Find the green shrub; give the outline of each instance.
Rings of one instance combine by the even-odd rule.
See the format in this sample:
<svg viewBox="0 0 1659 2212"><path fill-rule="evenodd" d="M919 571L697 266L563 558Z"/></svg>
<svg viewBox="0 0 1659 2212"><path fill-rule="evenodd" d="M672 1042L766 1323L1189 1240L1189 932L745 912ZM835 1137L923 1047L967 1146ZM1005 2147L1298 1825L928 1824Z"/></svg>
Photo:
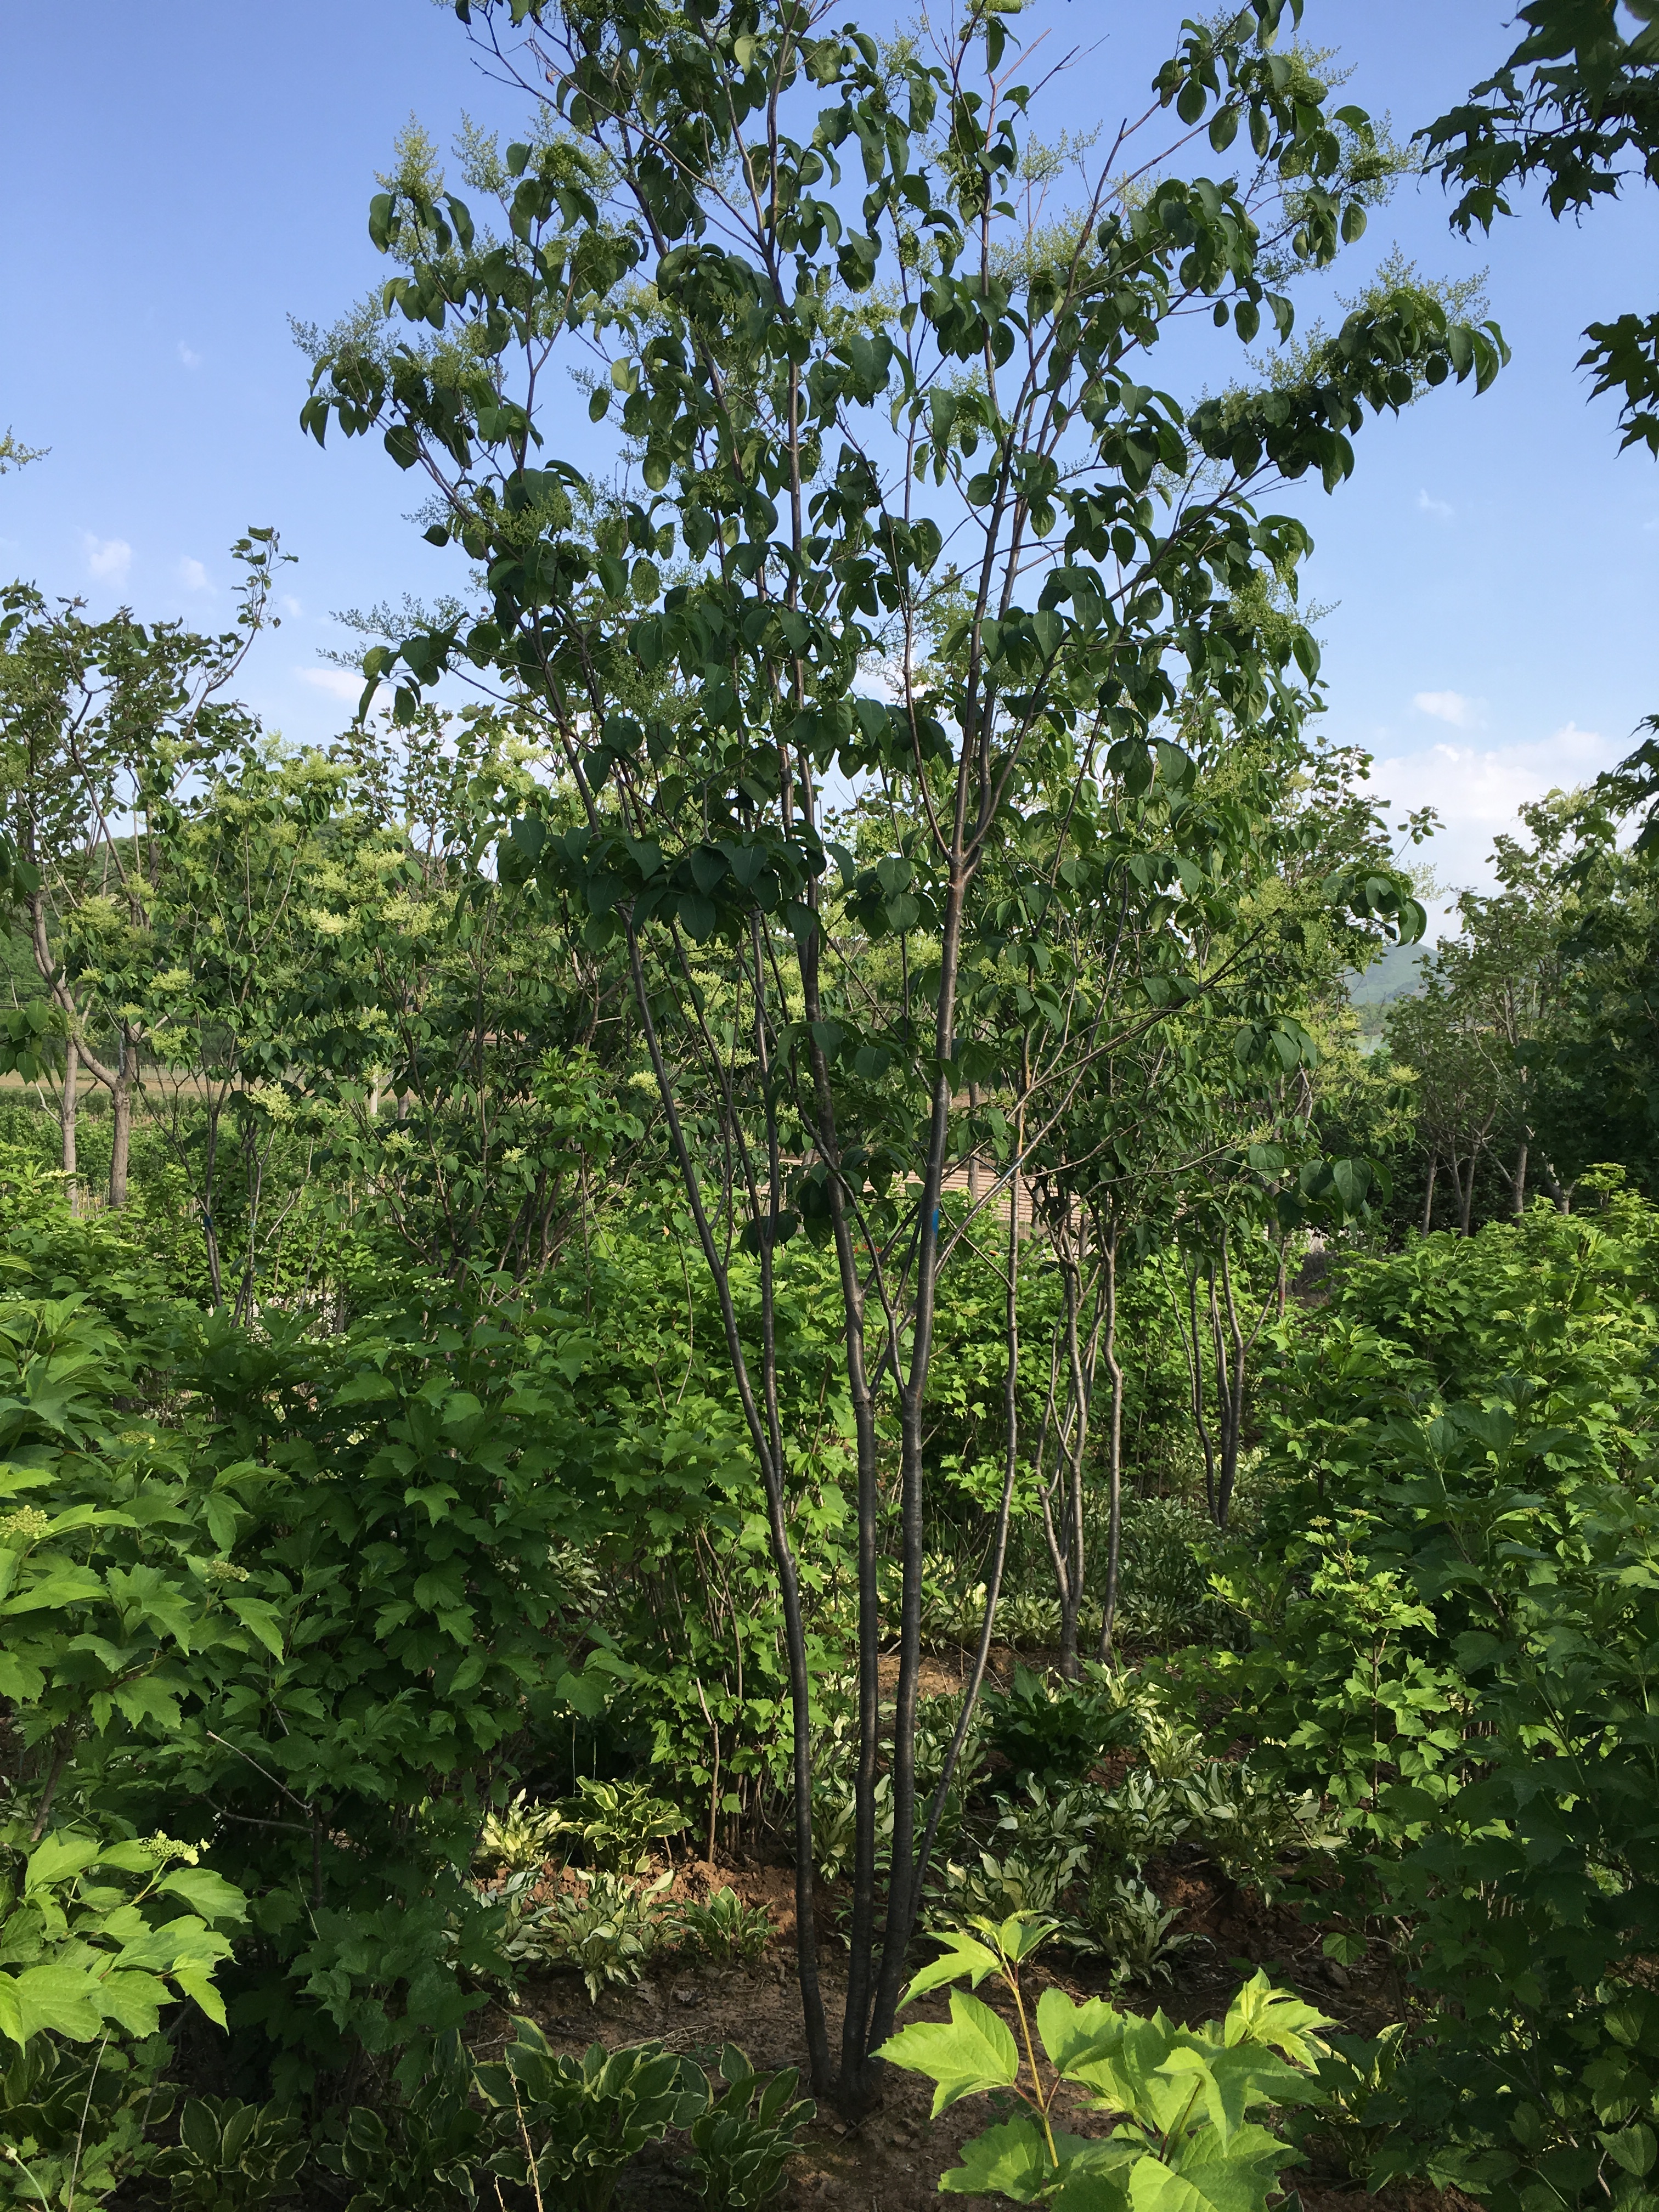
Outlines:
<svg viewBox="0 0 1659 2212"><path fill-rule="evenodd" d="M188 2100L180 2114L178 2143L158 2156L154 2170L168 2183L173 2204L200 2208L200 2212L247 2212L289 2197L307 2155L296 2114L275 2104L256 2108L234 2098Z"/></svg>
<svg viewBox="0 0 1659 2212"><path fill-rule="evenodd" d="M714 1959L751 1962L763 1955L774 1933L770 1916L763 1906L747 1906L732 1888L725 1887L714 1890L704 1903L687 1902L678 1908L679 1940L686 1947Z"/></svg>
<svg viewBox="0 0 1659 2212"><path fill-rule="evenodd" d="M816 2115L813 2101L794 2098L799 2077L793 2069L766 2075L755 2071L743 2051L727 2043L721 2052L718 2087L705 2110L690 2122L690 2154L682 2166L690 2188L715 2212L757 2212L781 2192L789 2159L797 2148L800 2133Z"/></svg>
<svg viewBox="0 0 1659 2212"><path fill-rule="evenodd" d="M576 1794L562 1809L571 1827L580 1836L590 1864L610 1873L643 1873L651 1863L653 1844L683 1832L689 1824L679 1808L640 1784L608 1782L582 1777L578 1780Z"/></svg>
<svg viewBox="0 0 1659 2212"><path fill-rule="evenodd" d="M1065 2206L1199 2204L1262 2212L1295 2152L1250 2114L1303 2106L1317 2096L1312 2074L1323 2016L1257 1975L1237 1996L1225 2020L1195 2030L1118 2013L1100 1999L1079 2004L1053 1986L1031 2007L1021 1990L1020 1969L1050 1933L1042 1921L1012 1917L1000 1925L987 1919L945 1940L945 1952L911 1982L902 2004L940 1986L996 1977L1016 2008L1020 2040L995 2011L961 1989L951 1987L949 2021L906 2026L881 2047L882 2058L934 2081L933 2117L966 2097L991 2093L1016 2111L963 2145L962 2163L940 2178L941 2191ZM1060 2124L1072 2109L1113 2116L1118 2124L1104 2137L1082 2138Z"/></svg>
<svg viewBox="0 0 1659 2212"><path fill-rule="evenodd" d="M478 2087L492 2108L496 2147L489 2160L489 2172L520 2189L533 2188L545 2207L573 2208L573 2212L607 2212L622 2169L645 2144L660 2140L670 2128L690 2125L708 2104L707 2082L693 2063L651 2043L608 2052L596 2042L580 2060L555 2054L535 2023L519 2018L501 2062L477 2069Z"/></svg>
<svg viewBox="0 0 1659 2212"><path fill-rule="evenodd" d="M1229 1597L1250 1623L1249 1650L1214 1657L1202 1693L1231 1705L1224 1726L1256 1739L1250 1765L1288 1792L1325 1795L1349 1832L1330 1908L1393 1935L1425 2006L1419 2033L1377 2097L1395 2115L1377 2152L1376 2177L1425 2172L1480 2191L1503 2212L1639 2197L1656 2156L1647 2115L1659 2090L1659 2002L1632 1980L1659 1948L1659 1734L1653 1724L1652 1656L1659 1640L1659 1486L1652 1446L1659 1414L1651 1297L1659 1215L1622 1199L1599 1225L1536 1211L1524 1220L1344 1266L1330 1307L1290 1329L1269 1401L1268 1450L1279 1474L1255 1545L1218 1563ZM1364 1939L1335 1933L1336 1956Z"/></svg>
<svg viewBox="0 0 1659 2212"><path fill-rule="evenodd" d="M1071 1685L1017 1664L1009 1689L988 1693L984 1700L986 1740L990 1748L1006 1759L1016 1777L1030 1776L1045 1784L1073 1782L1089 1772L1109 1747L1127 1741L1132 1723L1128 1713L1092 1688Z"/></svg>

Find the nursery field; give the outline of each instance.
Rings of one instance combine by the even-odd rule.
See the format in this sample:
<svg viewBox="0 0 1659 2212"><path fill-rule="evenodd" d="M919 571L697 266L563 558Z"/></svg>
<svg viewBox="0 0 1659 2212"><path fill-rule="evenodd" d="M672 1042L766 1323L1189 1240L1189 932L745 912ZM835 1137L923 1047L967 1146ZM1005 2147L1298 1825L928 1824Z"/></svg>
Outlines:
<svg viewBox="0 0 1659 2212"><path fill-rule="evenodd" d="M843 24L818 0L455 0L454 52L524 118L513 137L468 120L448 151L411 121L368 205L376 290L300 341L296 438L375 441L447 590L335 617L357 708L326 744L288 742L246 703L293 594L276 527L248 529L217 633L0 584L0 2208L435 2212L1036 2204L1071 2212L1321 2212L1371 2191L1393 2212L1653 2212L1659 2204L1659 735L1595 781L1523 806L1478 890L1448 895L1421 864L1435 810L1385 804L1364 750L1330 740L1301 484L1335 496L1408 410L1481 411L1511 356L1476 279L1439 282L1389 251L1350 292L1345 260L1406 182L1439 181L1457 226L1492 226L1530 183L1558 219L1659 177L1652 0L1535 0L1499 73L1407 139L1358 106L1288 0L1182 22L1109 138L1064 128L1017 0L965 0L944 25ZM1632 313L1583 334L1626 444L1659 451L1659 325ZM6 433L0 476L46 458Z"/></svg>

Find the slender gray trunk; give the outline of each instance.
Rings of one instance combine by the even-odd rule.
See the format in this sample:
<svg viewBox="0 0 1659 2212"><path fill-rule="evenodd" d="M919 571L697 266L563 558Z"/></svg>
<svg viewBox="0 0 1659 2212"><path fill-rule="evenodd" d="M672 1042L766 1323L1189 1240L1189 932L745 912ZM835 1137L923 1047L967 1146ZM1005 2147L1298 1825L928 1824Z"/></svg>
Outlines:
<svg viewBox="0 0 1659 2212"><path fill-rule="evenodd" d="M1121 1559L1122 1416L1124 1401L1124 1376L1115 1347L1117 1224L1114 1218L1102 1243L1106 1307L1103 1347L1110 1387L1108 1457L1109 1513L1107 1571L1099 1655L1103 1662L1111 1650L1117 1607Z"/></svg>
<svg viewBox="0 0 1659 2212"><path fill-rule="evenodd" d="M71 1214L78 1212L77 1136L79 1054L73 1035L65 1040L64 1071L59 1104L61 1156L65 1199Z"/></svg>
<svg viewBox="0 0 1659 2212"><path fill-rule="evenodd" d="M1516 1218L1522 1218L1525 1211L1528 1158L1528 1143L1523 1137L1519 1146L1516 1165L1511 1180L1513 1212Z"/></svg>
<svg viewBox="0 0 1659 2212"><path fill-rule="evenodd" d="M1438 1166L1438 1154L1431 1152L1430 1155L1421 1226L1422 1233L1425 1236L1431 1233L1431 1228L1433 1203Z"/></svg>
<svg viewBox="0 0 1659 2212"><path fill-rule="evenodd" d="M135 1076L136 1047L130 1027L124 1022L119 1032L115 1082L112 1089L112 1143L109 1199L112 1209L120 1210L128 1204L133 1080Z"/></svg>

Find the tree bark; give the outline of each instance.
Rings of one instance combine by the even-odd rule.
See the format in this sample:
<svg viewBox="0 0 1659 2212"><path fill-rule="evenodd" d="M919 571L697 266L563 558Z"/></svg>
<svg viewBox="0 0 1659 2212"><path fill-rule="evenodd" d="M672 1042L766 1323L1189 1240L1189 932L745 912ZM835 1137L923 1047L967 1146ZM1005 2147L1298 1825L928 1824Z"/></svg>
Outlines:
<svg viewBox="0 0 1659 2212"><path fill-rule="evenodd" d="M1528 1161L1528 1143L1523 1138L1519 1146L1516 1166L1511 1178L1513 1212L1517 1219L1524 1216Z"/></svg>
<svg viewBox="0 0 1659 2212"><path fill-rule="evenodd" d="M112 1091L112 1146L109 1192L109 1206L116 1211L125 1207L128 1202L133 1079L137 1050L129 1025L123 1023L119 1034L115 1084Z"/></svg>
<svg viewBox="0 0 1659 2212"><path fill-rule="evenodd" d="M1426 1237L1431 1231L1433 1201L1439 1164L1437 1153L1431 1152L1429 1161L1421 1226L1422 1233Z"/></svg>
<svg viewBox="0 0 1659 2212"><path fill-rule="evenodd" d="M1108 1457L1109 1513L1107 1569L1100 1650L1103 1662L1110 1652L1117 1607L1121 1549L1122 1418L1124 1401L1124 1376L1115 1347L1117 1224L1114 1218L1103 1241L1106 1313L1103 1346L1110 1387Z"/></svg>
<svg viewBox="0 0 1659 2212"><path fill-rule="evenodd" d="M78 1212L77 1158L77 1125L79 1054L72 1034L65 1040L65 1065L59 1108L62 1167L65 1199L71 1214Z"/></svg>

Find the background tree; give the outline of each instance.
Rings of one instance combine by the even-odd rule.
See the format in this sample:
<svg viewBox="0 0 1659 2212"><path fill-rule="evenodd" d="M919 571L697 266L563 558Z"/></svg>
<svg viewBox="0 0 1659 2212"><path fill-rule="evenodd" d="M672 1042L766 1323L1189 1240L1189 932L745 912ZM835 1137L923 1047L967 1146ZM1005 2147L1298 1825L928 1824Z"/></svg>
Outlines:
<svg viewBox="0 0 1659 2212"><path fill-rule="evenodd" d="M63 1027L62 1130L63 1171L74 1188L79 1073L82 1066L109 1094L113 1116L110 1203L125 1204L132 1104L140 1047L132 996L148 966L149 900L161 857L148 829L148 814L244 722L240 710L223 698L261 628L277 622L266 607L278 552L274 532L253 531L234 549L246 578L236 629L212 640L173 623L141 625L125 612L94 625L71 604L53 611L31 586L12 586L4 595L0 637L0 781L18 862L12 884L24 910L32 957Z"/></svg>

